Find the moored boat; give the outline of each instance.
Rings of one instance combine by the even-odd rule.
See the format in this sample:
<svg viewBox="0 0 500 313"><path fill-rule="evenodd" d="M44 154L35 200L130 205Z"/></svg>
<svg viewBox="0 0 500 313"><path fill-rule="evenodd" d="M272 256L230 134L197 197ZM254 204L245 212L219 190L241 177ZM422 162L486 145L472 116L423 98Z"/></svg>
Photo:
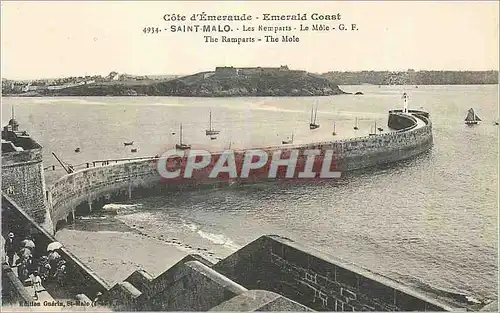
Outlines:
<svg viewBox="0 0 500 313"><path fill-rule="evenodd" d="M291 139L287 138L287 140L283 140L282 143L283 144L292 144L293 142L294 137L294 133L292 131Z"/></svg>
<svg viewBox="0 0 500 313"><path fill-rule="evenodd" d="M468 111L468 113L465 119L465 123L468 125L474 125L478 124L479 120L480 122L481 120L475 113L473 108L470 108Z"/></svg>
<svg viewBox="0 0 500 313"><path fill-rule="evenodd" d="M209 113L209 128L210 129L206 130L206 136L210 136L217 135L221 132L220 131L213 129L212 124L212 119L211 110Z"/></svg>
<svg viewBox="0 0 500 313"><path fill-rule="evenodd" d="M182 123L180 126L180 139L179 144L176 144L176 149L182 150L186 150L191 149L191 145L184 144L182 141L183 139L183 132Z"/></svg>
<svg viewBox="0 0 500 313"><path fill-rule="evenodd" d="M312 108L311 112L311 116L310 125L309 125L311 130L316 129L320 127L320 125L316 123L317 117L317 105L314 109ZM314 116L313 114L314 111Z"/></svg>

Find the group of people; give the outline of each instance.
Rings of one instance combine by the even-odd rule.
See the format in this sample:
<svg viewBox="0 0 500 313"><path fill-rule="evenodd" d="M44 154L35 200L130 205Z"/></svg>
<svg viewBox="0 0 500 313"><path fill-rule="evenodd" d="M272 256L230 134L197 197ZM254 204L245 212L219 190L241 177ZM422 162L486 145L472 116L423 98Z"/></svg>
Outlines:
<svg viewBox="0 0 500 313"><path fill-rule="evenodd" d="M33 238L29 236L19 243L16 239L14 233L10 232L5 244L5 251L7 258L7 262L10 267L17 267L18 277L24 284L31 283L34 288L35 293L34 298L37 299L37 293L44 290L41 283L48 281L54 281L59 285L63 287L67 273L66 261L62 259L57 250L48 251L48 255L42 255L38 257L34 256L36 246ZM18 260L14 260L16 255Z"/></svg>

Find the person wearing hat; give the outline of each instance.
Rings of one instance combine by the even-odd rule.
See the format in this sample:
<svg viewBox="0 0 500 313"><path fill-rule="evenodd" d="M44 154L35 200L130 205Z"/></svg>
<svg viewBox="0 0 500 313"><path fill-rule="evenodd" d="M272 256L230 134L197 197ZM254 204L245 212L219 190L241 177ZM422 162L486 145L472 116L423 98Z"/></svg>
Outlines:
<svg viewBox="0 0 500 313"><path fill-rule="evenodd" d="M14 256L16 252L16 248L15 243L14 234L13 232L9 232L8 237L5 243L5 252L7 256L8 260L8 265L12 267L14 266Z"/></svg>
<svg viewBox="0 0 500 313"><path fill-rule="evenodd" d="M50 271L51 271L51 267L48 260L48 257L44 255L45 256L41 256L38 263L38 271L43 282L44 281L45 281L49 275Z"/></svg>
<svg viewBox="0 0 500 313"><path fill-rule="evenodd" d="M38 293L44 290L42 285L41 282L41 278L38 273L39 272L35 270L30 276L31 281L34 289L34 294L33 298L34 300L38 300Z"/></svg>
<svg viewBox="0 0 500 313"><path fill-rule="evenodd" d="M101 305L102 292L98 292L92 303L93 306Z"/></svg>
<svg viewBox="0 0 500 313"><path fill-rule="evenodd" d="M65 260L61 260L57 265L56 274L55 272L55 277L59 285L59 286L63 286L65 282L66 274L67 273L66 262Z"/></svg>

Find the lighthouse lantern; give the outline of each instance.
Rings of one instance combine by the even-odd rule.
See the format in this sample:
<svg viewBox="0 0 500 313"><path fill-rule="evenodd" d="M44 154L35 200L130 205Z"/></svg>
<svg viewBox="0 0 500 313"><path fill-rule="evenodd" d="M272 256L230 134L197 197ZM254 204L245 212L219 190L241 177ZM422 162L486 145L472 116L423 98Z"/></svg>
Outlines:
<svg viewBox="0 0 500 313"><path fill-rule="evenodd" d="M404 102L403 113L408 113L408 96L406 92L404 92L402 97Z"/></svg>

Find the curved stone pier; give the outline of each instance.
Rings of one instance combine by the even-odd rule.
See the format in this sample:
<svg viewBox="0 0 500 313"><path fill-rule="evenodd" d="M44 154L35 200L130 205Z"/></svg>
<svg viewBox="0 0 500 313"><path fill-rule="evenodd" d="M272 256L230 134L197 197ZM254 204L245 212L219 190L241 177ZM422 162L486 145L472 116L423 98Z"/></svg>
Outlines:
<svg viewBox="0 0 500 313"><path fill-rule="evenodd" d="M152 158L144 160L132 161L85 169L63 176L50 187L48 194L48 200L53 223L74 219L75 210L85 210L90 211L107 203L126 200L131 198L136 194L146 195L161 192L169 189L188 188L197 182L189 182L180 186L163 182L156 168L158 158ZM343 171L348 171L400 161L422 153L430 149L433 143L432 126L428 113L414 110L404 113L400 110L394 110L389 112L388 126L395 131L392 132L343 140L336 140L299 145L289 145L264 148L269 151L292 148L333 150L333 160L338 170Z"/></svg>

